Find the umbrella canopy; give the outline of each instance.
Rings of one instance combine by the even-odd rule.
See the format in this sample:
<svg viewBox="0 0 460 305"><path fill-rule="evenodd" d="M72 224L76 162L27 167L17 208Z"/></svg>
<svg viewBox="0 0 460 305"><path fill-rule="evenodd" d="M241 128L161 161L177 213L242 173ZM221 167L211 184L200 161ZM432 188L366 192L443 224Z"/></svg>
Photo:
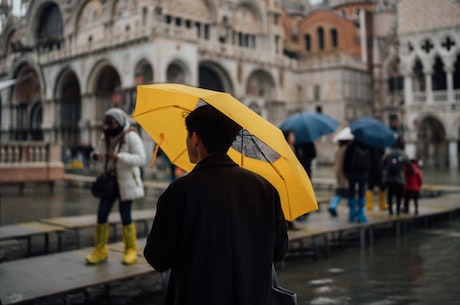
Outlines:
<svg viewBox="0 0 460 305"><path fill-rule="evenodd" d="M312 142L324 135L332 133L336 130L339 125L339 122L327 115L317 112L305 112L301 113L297 113L288 117L281 123L280 128L284 130L291 129L295 132L296 143Z"/></svg>
<svg viewBox="0 0 460 305"><path fill-rule="evenodd" d="M351 132L351 131L350 127L346 127L341 130L333 137L333 141L335 142L342 141L350 141L354 139L354 135Z"/></svg>
<svg viewBox="0 0 460 305"><path fill-rule="evenodd" d="M189 162L185 141L187 134L184 118L203 101L209 104L239 124L243 129L229 150L228 155L241 166L259 174L264 177L277 189L281 199L282 208L286 219L292 220L310 211L318 209L317 203L313 188L307 174L284 138L281 130L260 116L230 95L226 93L203 89L177 84L155 84L137 86L137 100L133 117L161 148L171 161L176 165L187 171L191 171L195 165Z"/></svg>
<svg viewBox="0 0 460 305"><path fill-rule="evenodd" d="M356 120L350 123L350 129L356 140L364 144L372 147L383 148L394 145L396 142L396 138L394 132L387 126L382 122L378 120L369 117L365 117Z"/></svg>

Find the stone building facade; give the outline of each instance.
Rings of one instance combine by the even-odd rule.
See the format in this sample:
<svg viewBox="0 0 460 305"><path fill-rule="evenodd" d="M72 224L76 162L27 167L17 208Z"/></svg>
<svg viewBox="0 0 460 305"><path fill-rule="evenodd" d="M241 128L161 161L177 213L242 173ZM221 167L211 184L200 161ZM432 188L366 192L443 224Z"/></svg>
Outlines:
<svg viewBox="0 0 460 305"><path fill-rule="evenodd" d="M44 141L61 144L64 150L79 143L96 144L103 114L107 108L116 105L131 113L135 105L136 84L174 82L228 92L276 125L291 113L319 109L337 119L344 126L354 119L364 116L374 116L386 122L388 114L399 113L404 122L409 152L433 165L457 167L459 124L455 104L459 99L459 26L454 16L460 5L456 0L440 0L449 4L445 11L426 0L423 7L436 17L431 23L418 24L425 16L419 19L418 0L327 1L324 5L310 7L307 1L240 0L23 0L25 15L19 19L6 11L0 38L0 79L14 83L1 90L0 141ZM332 135L317 141L318 162L330 162L333 157ZM419 50L428 38L433 46L426 55ZM447 158L446 164L435 164L438 156ZM437 16L445 13L450 14L448 19ZM445 84L436 76L445 75ZM439 130L443 130L444 136L438 137ZM144 137L150 149L149 137ZM425 82L417 82L423 75ZM429 79L437 79L432 86ZM435 101L444 98L442 104Z"/></svg>

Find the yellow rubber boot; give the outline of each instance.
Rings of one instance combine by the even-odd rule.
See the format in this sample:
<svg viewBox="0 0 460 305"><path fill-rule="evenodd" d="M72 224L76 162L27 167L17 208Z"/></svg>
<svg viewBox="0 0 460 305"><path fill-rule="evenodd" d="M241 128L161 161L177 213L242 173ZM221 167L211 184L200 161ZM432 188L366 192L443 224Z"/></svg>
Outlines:
<svg viewBox="0 0 460 305"><path fill-rule="evenodd" d="M126 265L130 265L136 263L137 259L137 241L136 228L134 223L129 224L131 225L127 225L123 226L123 239L125 246L125 252L124 257L122 261L122 263Z"/></svg>
<svg viewBox="0 0 460 305"><path fill-rule="evenodd" d="M379 208L382 210L388 210L388 204L386 202L386 192L382 191L380 191L379 194Z"/></svg>
<svg viewBox="0 0 460 305"><path fill-rule="evenodd" d="M373 191L371 190L367 190L365 195L366 205L366 209L369 210L373 210L374 206Z"/></svg>
<svg viewBox="0 0 460 305"><path fill-rule="evenodd" d="M106 261L108 256L108 248L107 246L109 234L109 230L108 223L101 224L97 224L95 231L95 247L91 253L86 258L86 263L91 264L98 264Z"/></svg>

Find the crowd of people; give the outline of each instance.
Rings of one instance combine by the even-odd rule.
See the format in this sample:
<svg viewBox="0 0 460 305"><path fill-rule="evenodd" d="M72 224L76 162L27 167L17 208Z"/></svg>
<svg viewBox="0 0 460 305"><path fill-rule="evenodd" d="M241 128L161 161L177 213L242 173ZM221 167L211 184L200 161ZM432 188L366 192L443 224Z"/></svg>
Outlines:
<svg viewBox="0 0 460 305"><path fill-rule="evenodd" d="M226 153L242 127L211 106L203 104L184 117L187 136L184 140L190 162L196 164L191 172L179 178L174 175L174 164L169 163L171 172L170 184L158 199L156 212L144 251L147 262L158 271L167 272L168 282L164 304L192 304L198 295L202 304L270 304L272 281L272 265L286 254L288 246L287 229L295 229L294 222L285 221L278 192L266 179L237 165ZM343 198L348 202L348 222L367 223L366 210L374 209L374 193L377 188L379 208L391 214L409 213L409 202L414 200L414 213L418 214L418 199L423 177L415 159L410 161L404 150L402 136L396 133L397 141L387 151L367 146L352 137L339 139L333 167L336 179L336 189L327 209L332 217L338 217L337 207ZM141 168L145 165L146 155L142 140L136 130L130 125L128 115L118 108L111 108L105 113L100 143L90 154L91 160L103 162L105 172L115 175L118 188L109 196L99 198L94 250L86 257L86 264L98 264L108 260L108 215L117 199L122 222L125 253L122 263L128 265L137 262L137 247L136 230L131 218L132 201L144 196ZM316 155L315 142L296 143L294 130L283 130L287 142L305 169L308 176L312 175L311 164Z"/></svg>
<svg viewBox="0 0 460 305"><path fill-rule="evenodd" d="M365 210L374 210L374 196L376 189L378 193L378 205L381 210L388 210L389 215L404 213L409 213L409 201L414 200L414 213L418 215L418 200L423 180L422 174L416 159L409 159L404 150L404 142L397 116L390 116L390 127L393 131L396 139L395 144L387 149L367 146L352 137L339 140L334 162L334 170L336 182L336 191L330 202L328 210L333 217L338 216L337 207L343 197L348 199L348 221L363 223L367 222Z"/></svg>

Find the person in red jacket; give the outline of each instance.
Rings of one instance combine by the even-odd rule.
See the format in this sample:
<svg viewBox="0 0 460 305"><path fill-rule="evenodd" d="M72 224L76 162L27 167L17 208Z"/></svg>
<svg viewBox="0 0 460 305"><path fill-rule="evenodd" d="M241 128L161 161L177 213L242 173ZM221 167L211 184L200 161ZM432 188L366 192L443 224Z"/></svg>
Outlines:
<svg viewBox="0 0 460 305"><path fill-rule="evenodd" d="M418 199L420 196L420 191L423 181L423 176L418 164L417 160L411 159L412 170L409 166L404 166L403 168L405 175L404 198L404 202L403 213L409 213L409 204L411 199L415 200L414 201L414 209L415 207L414 214L417 215L418 213Z"/></svg>

